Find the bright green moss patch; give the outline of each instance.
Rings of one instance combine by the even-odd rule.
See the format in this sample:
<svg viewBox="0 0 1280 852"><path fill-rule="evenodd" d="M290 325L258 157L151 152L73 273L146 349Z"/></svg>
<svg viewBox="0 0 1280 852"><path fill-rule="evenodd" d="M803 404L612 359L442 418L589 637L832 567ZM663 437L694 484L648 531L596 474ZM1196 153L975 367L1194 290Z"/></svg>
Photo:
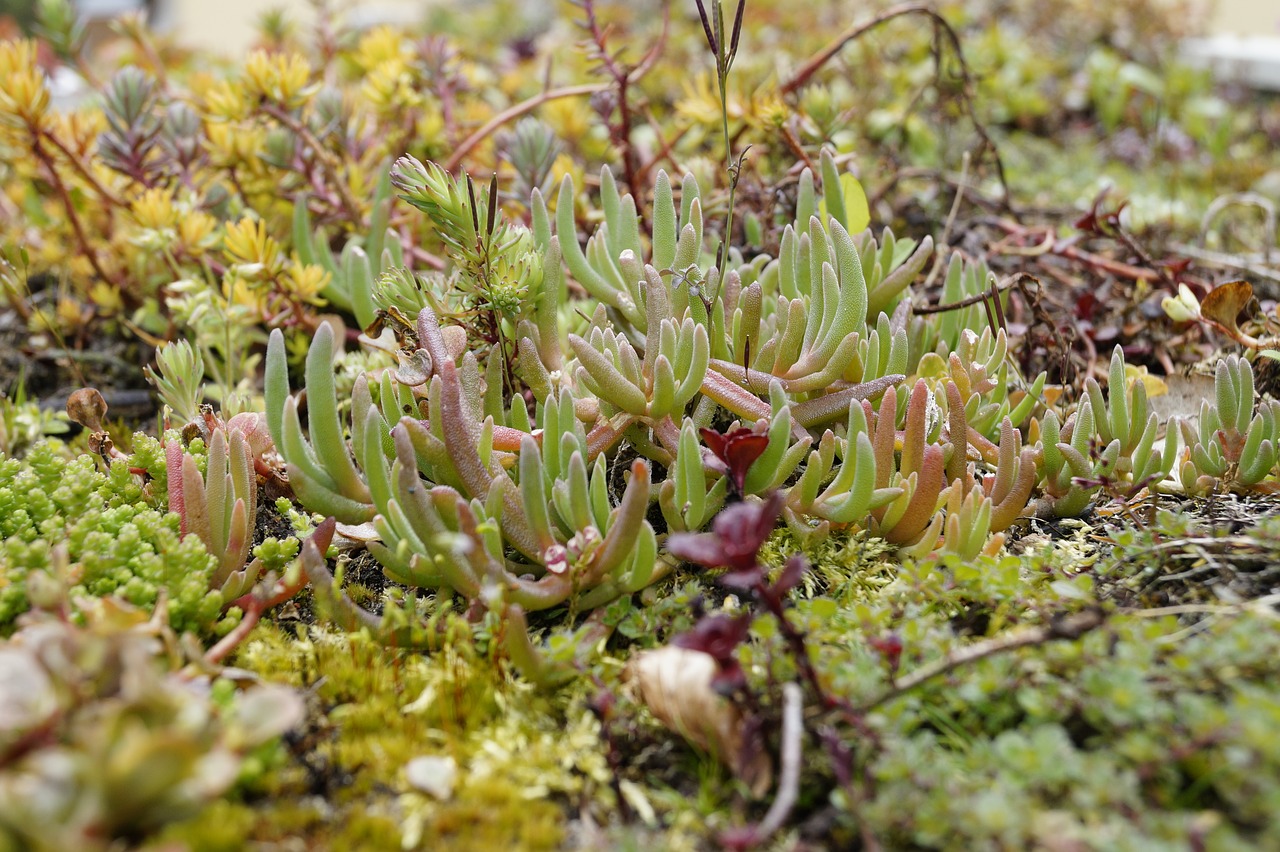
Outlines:
<svg viewBox="0 0 1280 852"><path fill-rule="evenodd" d="M222 619L220 595L208 588L214 560L195 536L180 537L178 517L157 508L155 470L162 470L156 440L138 436L139 455L115 461L105 473L92 456L82 455L70 460L56 442L37 443L23 458L0 458L0 630L10 629L15 618L29 608L26 579L32 571L55 572L59 563L76 566L76 574L57 579L68 584L71 603L80 595L100 597L116 594L135 606L152 609L165 591L170 624L177 632L191 631L207 636L230 628L234 621ZM144 488L143 478L130 472L130 467L146 471L151 483ZM54 555L58 547L65 547L64 557Z"/></svg>

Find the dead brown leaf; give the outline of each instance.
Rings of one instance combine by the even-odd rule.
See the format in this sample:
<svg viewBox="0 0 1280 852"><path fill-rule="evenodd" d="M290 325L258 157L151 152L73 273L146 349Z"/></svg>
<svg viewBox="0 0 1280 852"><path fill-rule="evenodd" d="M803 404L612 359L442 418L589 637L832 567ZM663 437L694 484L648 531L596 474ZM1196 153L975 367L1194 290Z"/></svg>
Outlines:
<svg viewBox="0 0 1280 852"><path fill-rule="evenodd" d="M715 691L711 684L717 672L715 660L706 653L673 646L640 653L629 666L629 678L638 688L640 699L665 726L719 759L759 797L769 790L772 782L772 767L768 755L760 749L745 750L743 738L744 721L739 710Z"/></svg>
<svg viewBox="0 0 1280 852"><path fill-rule="evenodd" d="M1201 314L1237 339L1242 336L1237 323L1238 316L1249 304L1253 297L1253 287L1246 281L1238 280L1222 284L1214 288L1201 302Z"/></svg>

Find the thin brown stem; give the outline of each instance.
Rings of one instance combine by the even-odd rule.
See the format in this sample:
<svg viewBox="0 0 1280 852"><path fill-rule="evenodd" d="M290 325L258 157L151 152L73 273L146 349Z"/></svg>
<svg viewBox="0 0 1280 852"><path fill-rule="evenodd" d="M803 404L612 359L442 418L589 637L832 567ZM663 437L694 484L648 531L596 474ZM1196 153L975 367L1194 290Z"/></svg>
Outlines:
<svg viewBox="0 0 1280 852"><path fill-rule="evenodd" d="M33 140L32 152L49 173L50 180L64 206L81 252L86 258L97 275L103 280L119 290L122 296L128 299L129 295L117 279L106 271L97 252L89 242L84 228L69 192L59 173L52 158L41 143L41 139L38 135Z"/></svg>
<svg viewBox="0 0 1280 852"><path fill-rule="evenodd" d="M805 151L800 141L789 123L783 123L780 128L787 145L800 161L809 169L812 174L816 175L820 174L820 170Z"/></svg>
<svg viewBox="0 0 1280 852"><path fill-rule="evenodd" d="M58 137L47 130L42 129L39 134L61 152L83 178L103 200L114 206L125 206L121 198L99 181L91 172L83 160L79 157Z"/></svg>
<svg viewBox="0 0 1280 852"><path fill-rule="evenodd" d="M1081 249L1066 240L1056 240L1047 252L1069 260L1075 261L1116 276L1130 280L1155 282L1164 280L1164 276L1155 269L1141 267L1107 258ZM995 218L992 223L1007 233L1040 241L1045 241L1038 229L1026 227L1017 223Z"/></svg>
<svg viewBox="0 0 1280 852"><path fill-rule="evenodd" d="M949 311L956 311L977 304L986 303L988 299L1014 287L1014 282L1010 279L993 288L962 299L958 302L948 302L941 304L926 304L922 307L911 307L911 313L945 313Z"/></svg>
<svg viewBox="0 0 1280 852"><path fill-rule="evenodd" d="M913 14L920 14L933 17L938 14L932 7L924 4L912 3L892 7L880 13L870 20L850 27L805 62L780 88L781 93L785 95L792 94L807 83L809 79L849 43L870 31L896 18Z"/></svg>
<svg viewBox="0 0 1280 852"><path fill-rule="evenodd" d="M203 660L207 664L213 665L220 662L237 647L250 634L265 612L291 599L306 586L308 579L306 572L299 570L291 582L285 578L280 579L269 589L261 584L235 601L232 605L242 609L243 613L240 623L205 653ZM315 528L311 535L302 545L304 553L298 559L307 555L308 549L312 549L311 557L322 561L337 527L333 518L328 518Z"/></svg>
<svg viewBox="0 0 1280 852"><path fill-rule="evenodd" d="M650 160L640 165L638 181L647 182L648 175L659 162L666 160L677 170L681 167L673 153L674 147L684 136L689 131L690 127L686 127L677 131L674 136L669 139L665 138L663 129L650 112L646 111L648 124L655 132L656 137L659 141L658 149Z"/></svg>
<svg viewBox="0 0 1280 852"><path fill-rule="evenodd" d="M331 187L338 197L342 207L353 225L361 227L363 219L360 206L352 195L343 177L341 160L325 148L310 130L301 122L284 110L273 104L266 104L263 108L266 113L284 125L314 151L316 156L329 175Z"/></svg>
<svg viewBox="0 0 1280 852"><path fill-rule="evenodd" d="M1018 630L962 648L931 664L922 667L895 682L890 690L856 708L857 712L865 714L893 700L927 682L969 664L1017 649L1045 644L1057 640L1075 640L1102 625L1106 618L1100 608L1091 608L1078 613L1054 618L1045 626Z"/></svg>
<svg viewBox="0 0 1280 852"><path fill-rule="evenodd" d="M470 152L502 126L536 109L547 102L569 97L587 96L608 90L612 84L606 83L599 83L563 87L544 91L497 114L458 145L443 165L446 171L453 172Z"/></svg>
<svg viewBox="0 0 1280 852"><path fill-rule="evenodd" d="M612 140L619 150L623 165L623 178L629 192L636 198L639 192L636 154L631 143L633 117L629 91L633 69L622 64L607 48L608 30L600 25L596 15L594 0L581 0L584 17L582 25L591 39L595 59L613 81L618 119L616 123L605 118Z"/></svg>

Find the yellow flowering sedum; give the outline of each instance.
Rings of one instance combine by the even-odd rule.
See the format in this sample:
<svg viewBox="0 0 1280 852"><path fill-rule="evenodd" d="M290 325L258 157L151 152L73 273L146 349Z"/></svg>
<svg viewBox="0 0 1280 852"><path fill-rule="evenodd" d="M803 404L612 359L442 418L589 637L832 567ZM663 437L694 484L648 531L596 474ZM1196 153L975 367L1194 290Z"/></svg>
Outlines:
<svg viewBox="0 0 1280 852"><path fill-rule="evenodd" d="M35 130L43 126L50 104L50 97L43 71L38 67L35 43L29 40L0 42L0 80L4 81L0 89L0 123L8 127Z"/></svg>
<svg viewBox="0 0 1280 852"><path fill-rule="evenodd" d="M272 55L262 51L253 51L246 62L244 84L248 95L270 101L288 110L296 109L306 103L318 90L319 86L310 84L311 69L310 64L305 58L296 53Z"/></svg>
<svg viewBox="0 0 1280 852"><path fill-rule="evenodd" d="M281 283L285 292L302 302L315 305L323 305L324 301L320 294L330 281L332 277L330 273L322 267L314 264L303 264L298 262L296 256L290 264Z"/></svg>
<svg viewBox="0 0 1280 852"><path fill-rule="evenodd" d="M246 216L239 221L226 227L224 235L224 249L229 259L235 264L234 269L237 276L248 281L257 281L275 278L283 269L285 260L278 242L268 234L264 221Z"/></svg>

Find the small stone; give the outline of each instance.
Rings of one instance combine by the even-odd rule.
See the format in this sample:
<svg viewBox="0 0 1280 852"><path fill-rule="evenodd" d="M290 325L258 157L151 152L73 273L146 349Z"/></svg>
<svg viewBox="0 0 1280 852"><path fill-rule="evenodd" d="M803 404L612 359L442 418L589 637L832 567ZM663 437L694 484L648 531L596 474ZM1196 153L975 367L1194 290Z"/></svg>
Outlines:
<svg viewBox="0 0 1280 852"><path fill-rule="evenodd" d="M457 777L457 765L452 757L424 756L412 759L406 766L405 773L409 784L416 789L426 793L441 801L448 801L452 796Z"/></svg>

